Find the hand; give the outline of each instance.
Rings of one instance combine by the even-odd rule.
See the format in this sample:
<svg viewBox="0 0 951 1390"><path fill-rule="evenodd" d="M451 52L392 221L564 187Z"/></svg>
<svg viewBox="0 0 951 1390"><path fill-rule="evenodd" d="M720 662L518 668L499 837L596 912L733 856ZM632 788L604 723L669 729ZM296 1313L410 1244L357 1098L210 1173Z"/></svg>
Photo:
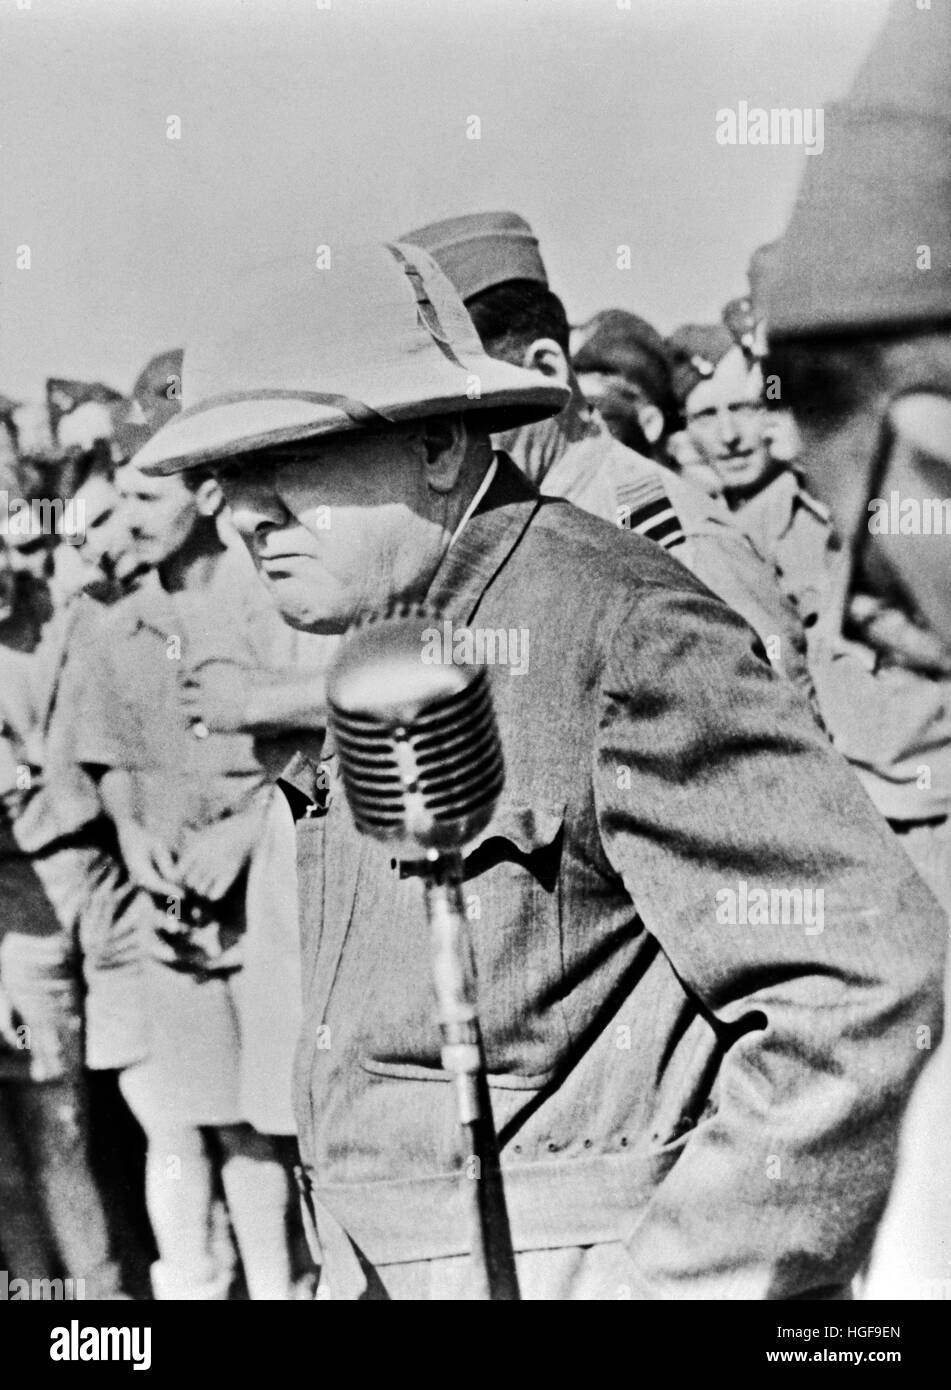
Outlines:
<svg viewBox="0 0 951 1390"><path fill-rule="evenodd" d="M159 835L134 822L128 822L117 829L121 854L130 878L139 886L158 896L177 897L181 895L180 870L171 851Z"/></svg>
<svg viewBox="0 0 951 1390"><path fill-rule="evenodd" d="M891 665L906 667L933 675L951 675L951 651L938 637L916 623L900 609L866 595L856 594L851 597L848 618L859 631L863 640Z"/></svg>
<svg viewBox="0 0 951 1390"><path fill-rule="evenodd" d="M247 725L247 692L249 685L257 679L258 674L251 666L220 658L210 658L199 663L183 677L180 697L182 708L190 722L202 722L211 732L241 733Z"/></svg>
<svg viewBox="0 0 951 1390"><path fill-rule="evenodd" d="M177 869L183 885L196 894L210 901L218 901L227 893L248 861L260 829L261 811L255 806L248 811L228 817L200 830L190 831L178 860Z"/></svg>

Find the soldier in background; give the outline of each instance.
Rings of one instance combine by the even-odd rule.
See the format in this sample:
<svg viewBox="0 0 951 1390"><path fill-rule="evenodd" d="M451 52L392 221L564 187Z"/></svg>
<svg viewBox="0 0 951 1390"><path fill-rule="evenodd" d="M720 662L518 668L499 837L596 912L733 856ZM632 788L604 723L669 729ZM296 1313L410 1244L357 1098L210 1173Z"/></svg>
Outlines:
<svg viewBox="0 0 951 1390"><path fill-rule="evenodd" d="M671 357L674 394L682 412L686 434L702 462L716 473L722 497L733 514L741 514L784 470L784 464L771 453L764 398L762 373L756 358L751 358L725 325L688 325L677 329L667 341Z"/></svg>
<svg viewBox="0 0 951 1390"><path fill-rule="evenodd" d="M584 326L571 330L571 364L586 400L595 407L613 436L640 454L665 463L667 437L677 426L677 411L670 379L670 370L665 340L651 325L637 315L616 308L598 313Z"/></svg>
<svg viewBox="0 0 951 1390"><path fill-rule="evenodd" d="M84 897L84 873L61 817L74 789L48 785L43 768L43 642L54 614L50 590L52 554L47 537L28 533L8 536L0 545L0 644L3 672L0 693L0 1140L3 1193L0 1241L18 1277L49 1277L58 1267L70 1277L84 1281L84 1296L93 1300L122 1297L122 1280L111 1249L104 1204L91 1167L88 1099L83 1072L83 996L78 949L78 913Z"/></svg>
<svg viewBox="0 0 951 1390"><path fill-rule="evenodd" d="M225 1299L232 1273L211 1235L215 1174L219 1170L251 1298L292 1298L293 1282L287 1227L291 1192L286 1169L270 1136L251 1128L242 1105L242 1059L248 1044L240 1029L247 869L272 792L249 738L210 732L184 711L180 685L188 668L209 655L256 665L262 607L237 557L217 536L211 483L198 478L193 489L145 480L130 463L120 470L119 483L134 542L151 569L142 584L106 612L81 655L78 690L71 712L76 725L74 757L97 777L100 797L114 825L125 870L152 901L144 975L145 1053L122 1071L121 1089L147 1136L147 1203L161 1258L152 1271L157 1298ZM168 1155L177 1155L180 1171L168 1170Z"/></svg>
<svg viewBox="0 0 951 1390"><path fill-rule="evenodd" d="M812 687L805 661L805 641L795 613L780 593L770 567L762 562L719 505L657 463L637 453L612 436L597 411L586 403L569 360L569 327L563 304L550 289L534 232L517 213L466 214L408 232L402 240L420 245L431 254L462 297L488 355L537 372L570 391L568 403L556 416L495 438L544 495L563 497L587 511L661 544L748 621L762 640L769 659L811 698Z"/></svg>

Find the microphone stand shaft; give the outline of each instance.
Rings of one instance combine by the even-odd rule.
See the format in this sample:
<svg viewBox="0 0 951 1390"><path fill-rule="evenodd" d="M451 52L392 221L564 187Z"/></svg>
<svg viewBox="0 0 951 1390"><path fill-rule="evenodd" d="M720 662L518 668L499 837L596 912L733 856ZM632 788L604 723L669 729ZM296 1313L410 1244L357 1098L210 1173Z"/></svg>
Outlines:
<svg viewBox="0 0 951 1390"><path fill-rule="evenodd" d="M474 961L462 899L460 862L457 856L436 861L426 882L426 896L433 951L433 976L442 1041L442 1066L452 1076L463 1142L463 1183L468 1192L472 1230L471 1250L480 1298L496 1301L519 1300L517 1276L477 1010Z"/></svg>

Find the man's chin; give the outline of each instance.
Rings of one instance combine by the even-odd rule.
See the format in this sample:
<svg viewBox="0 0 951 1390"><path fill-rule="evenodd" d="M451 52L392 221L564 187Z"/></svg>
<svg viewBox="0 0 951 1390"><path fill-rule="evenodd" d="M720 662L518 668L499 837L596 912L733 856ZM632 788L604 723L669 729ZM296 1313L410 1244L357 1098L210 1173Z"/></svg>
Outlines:
<svg viewBox="0 0 951 1390"><path fill-rule="evenodd" d="M768 464L761 460L755 460L742 465L730 466L726 464L719 464L717 470L726 489L740 491L755 490L765 478L768 468Z"/></svg>
<svg viewBox="0 0 951 1390"><path fill-rule="evenodd" d="M259 571L259 575L272 601L286 623L296 630L323 635L331 635L344 632L348 624L346 619L338 616L323 603L316 601L313 593L293 579L274 579Z"/></svg>
<svg viewBox="0 0 951 1390"><path fill-rule="evenodd" d="M101 568L103 573L115 580L121 587L130 587L140 579L147 572L150 566L146 560L140 556L128 553L116 557L111 564L104 563Z"/></svg>

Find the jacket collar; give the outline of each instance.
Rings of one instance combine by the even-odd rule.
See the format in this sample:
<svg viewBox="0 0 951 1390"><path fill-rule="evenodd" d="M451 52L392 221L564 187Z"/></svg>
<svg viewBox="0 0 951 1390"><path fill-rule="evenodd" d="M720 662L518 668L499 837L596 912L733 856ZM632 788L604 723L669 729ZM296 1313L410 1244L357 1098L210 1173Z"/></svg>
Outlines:
<svg viewBox="0 0 951 1390"><path fill-rule="evenodd" d="M150 568L142 577L135 589L119 600L115 607L116 621L120 626L122 634L127 637L133 637L142 627L150 627L157 631L162 631L156 620L156 610L164 607L166 596L155 570Z"/></svg>
<svg viewBox="0 0 951 1390"><path fill-rule="evenodd" d="M507 454L499 454L496 474L482 501L441 561L426 596L427 605L443 616L461 623L468 623L475 614L485 591L517 545L539 508L550 503L552 499L542 499Z"/></svg>

